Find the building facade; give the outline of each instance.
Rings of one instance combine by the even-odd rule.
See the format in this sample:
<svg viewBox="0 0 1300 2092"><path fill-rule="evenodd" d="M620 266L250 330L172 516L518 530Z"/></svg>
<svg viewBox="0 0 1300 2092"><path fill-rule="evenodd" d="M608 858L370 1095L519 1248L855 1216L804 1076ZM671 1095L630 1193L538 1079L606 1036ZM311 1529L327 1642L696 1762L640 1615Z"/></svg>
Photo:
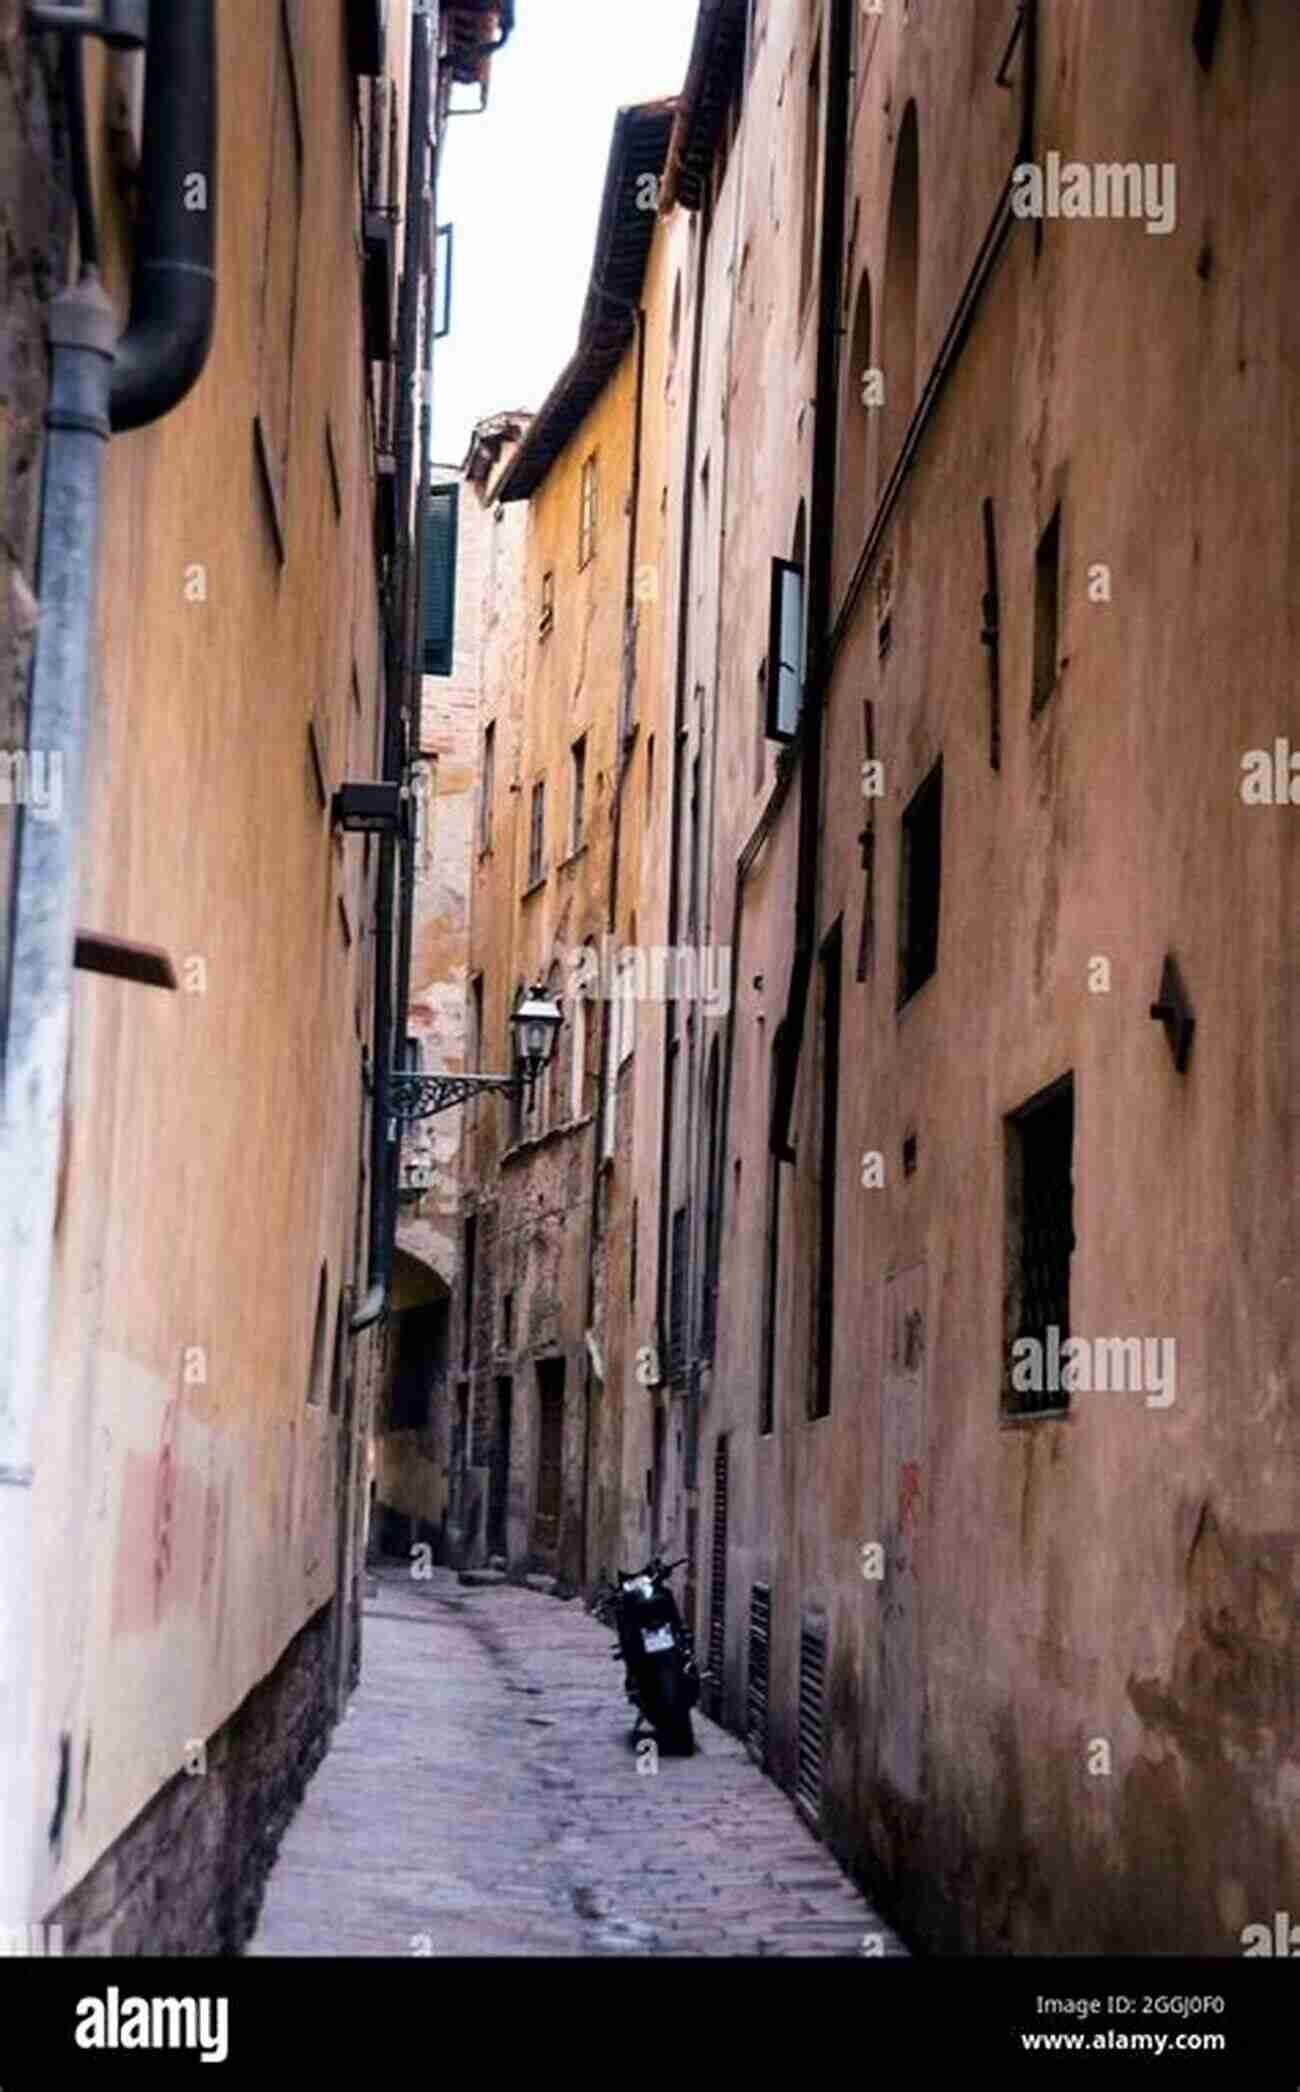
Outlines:
<svg viewBox="0 0 1300 2092"><path fill-rule="evenodd" d="M1297 1628L1295 1035L1297 831L1276 787L1291 720L1287 509L1296 411L1295 292L1280 255L1296 185L1264 176L1244 140L1281 123L1300 86L1297 24L1207 8L770 5L703 16L669 173L731 249L707 298L713 328L727 277L741 314L718 378L704 336L702 401L727 401L715 655L699 673L712 723L704 934L730 944L736 1004L720 1038L720 1130L714 1136L709 1071L672 1200L697 1176L720 1223L692 1227L698 1396L699 1621L721 1711L918 1941L945 1950L1236 1951L1244 1926L1294 1896Z"/></svg>
<svg viewBox="0 0 1300 2092"><path fill-rule="evenodd" d="M411 855L402 838L415 744L405 625L415 615L421 399L432 328L434 150L454 80L485 83L511 8L282 4L181 0L154 15L147 54L4 26L3 90L26 156L5 160L0 211L23 231L5 321L19 414L6 416L6 726L18 753L64 780L62 810L6 803L4 1228L2 1729L3 1877L14 1920L58 1922L68 1951L234 1952L248 1935L273 1848L357 1675L370 1411L387 1374L398 1144L386 1105L405 985L402 926ZM382 833L351 832L341 786L389 781ZM108 414L69 418L61 389L99 362ZM183 369L158 357L160 335L185 342ZM29 493L43 454L44 499Z"/></svg>
<svg viewBox="0 0 1300 2092"><path fill-rule="evenodd" d="M632 984L602 1012L598 1054L579 994L547 1093L502 1136L492 1101L466 1117L449 1459L481 1479L480 1551L582 1588L654 1547L687 1557L687 1605L708 1670L707 1698L917 1943L946 1951L1235 1951L1244 1926L1294 1904L1297 1629L1295 1045L1297 850L1290 570L1298 305L1284 255L1296 184L1247 141L1280 136L1300 85L1300 32L1288 17L1211 6L724 0L704 7L652 194L658 223L632 246L627 115L620 117L580 351L495 486L528 502L523 668L515 712L484 709L479 792L494 809L474 878L469 969L490 1048L505 1053L511 1000L534 977L563 990L566 955L607 935L599 978ZM615 565L605 560L609 497L622 508Z"/></svg>

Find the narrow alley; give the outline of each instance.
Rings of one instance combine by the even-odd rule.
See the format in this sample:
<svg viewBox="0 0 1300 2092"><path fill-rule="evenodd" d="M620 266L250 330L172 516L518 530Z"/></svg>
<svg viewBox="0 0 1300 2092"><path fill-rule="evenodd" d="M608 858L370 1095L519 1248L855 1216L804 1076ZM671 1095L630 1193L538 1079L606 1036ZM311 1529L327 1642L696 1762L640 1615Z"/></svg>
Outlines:
<svg viewBox="0 0 1300 2092"><path fill-rule="evenodd" d="M361 1683L279 1851L250 1953L257 1956L708 1955L898 1955L906 1952L735 1739L697 1714L694 1759L662 1759L655 1775L639 1773L607 1633L576 1599L564 1603L519 1586L465 1587L446 1569L418 1581L391 1565L370 1580Z"/></svg>

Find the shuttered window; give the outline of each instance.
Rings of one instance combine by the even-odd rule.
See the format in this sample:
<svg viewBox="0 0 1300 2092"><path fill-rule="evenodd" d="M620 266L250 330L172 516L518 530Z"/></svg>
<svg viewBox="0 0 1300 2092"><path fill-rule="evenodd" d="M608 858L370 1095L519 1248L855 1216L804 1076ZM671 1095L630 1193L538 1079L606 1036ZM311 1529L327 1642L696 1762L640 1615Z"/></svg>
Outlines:
<svg viewBox="0 0 1300 2092"><path fill-rule="evenodd" d="M718 1438L715 1449L713 1541L711 1565L708 1668L711 1710L715 1719L721 1718L724 1703L726 1635L726 1589L728 1534L729 1438L725 1435Z"/></svg>
<svg viewBox="0 0 1300 2092"><path fill-rule="evenodd" d="M423 590L423 672L427 675L449 676L452 672L455 632L455 590L457 555L459 485L452 484L432 489L425 518Z"/></svg>
<svg viewBox="0 0 1300 2092"><path fill-rule="evenodd" d="M826 1641L821 1626L806 1623L801 1631L796 1786L796 1801L813 1825L820 1824L824 1754Z"/></svg>
<svg viewBox="0 0 1300 2092"><path fill-rule="evenodd" d="M769 1585L755 1584L751 1590L751 1599L748 1644L746 1715L746 1742L751 1754L759 1765L766 1770L768 1745L771 1614L771 1591Z"/></svg>

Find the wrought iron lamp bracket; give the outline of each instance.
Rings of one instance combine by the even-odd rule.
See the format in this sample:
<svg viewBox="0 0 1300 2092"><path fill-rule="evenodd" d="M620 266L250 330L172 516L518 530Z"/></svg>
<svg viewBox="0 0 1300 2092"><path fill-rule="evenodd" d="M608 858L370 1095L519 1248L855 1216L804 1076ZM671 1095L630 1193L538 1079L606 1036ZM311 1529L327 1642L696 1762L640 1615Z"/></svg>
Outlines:
<svg viewBox="0 0 1300 2092"><path fill-rule="evenodd" d="M485 1091L522 1095L533 1085L523 1076L472 1074L460 1075L415 1073L405 1070L392 1070L389 1076L387 1104L390 1115L405 1122L416 1121L459 1106Z"/></svg>

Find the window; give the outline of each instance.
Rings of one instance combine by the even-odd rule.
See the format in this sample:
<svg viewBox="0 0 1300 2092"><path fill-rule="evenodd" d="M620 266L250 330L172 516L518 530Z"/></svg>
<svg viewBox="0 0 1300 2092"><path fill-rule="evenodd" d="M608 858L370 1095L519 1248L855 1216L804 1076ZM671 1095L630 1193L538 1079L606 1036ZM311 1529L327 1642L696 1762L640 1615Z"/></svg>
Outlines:
<svg viewBox="0 0 1300 2092"><path fill-rule="evenodd" d="M1213 63L1223 10L1223 0L1199 0L1193 32L1193 43L1197 58L1203 70L1209 72Z"/></svg>
<svg viewBox="0 0 1300 2092"><path fill-rule="evenodd" d="M636 1303L637 1293L637 1277L639 1234L639 1202L633 1198L630 1223L629 1268L629 1304L634 1307Z"/></svg>
<svg viewBox="0 0 1300 2092"><path fill-rule="evenodd" d="M815 1269L813 1376L808 1414L815 1419L828 1415L831 1409L834 1326L835 1239L841 1008L842 924L838 920L822 945L819 969L820 1146L817 1193L817 1250Z"/></svg>
<svg viewBox="0 0 1300 2092"><path fill-rule="evenodd" d="M473 1352L473 1319L475 1304L476 1255L477 1251L477 1215L470 1215L465 1219L463 1229L463 1273L461 1368L463 1372L469 1370Z"/></svg>
<svg viewBox="0 0 1300 2092"><path fill-rule="evenodd" d="M258 392L254 434L280 562L286 555L285 517L303 194L303 137L292 20L283 2L277 9L271 110L269 183L262 271Z"/></svg>
<svg viewBox="0 0 1300 2092"><path fill-rule="evenodd" d="M541 636L545 636L552 628L554 620L554 605L555 579L553 570L548 570L543 575L538 629Z"/></svg>
<svg viewBox="0 0 1300 2092"><path fill-rule="evenodd" d="M646 747L645 778L645 818L648 826L652 815L654 796L655 737L653 733L648 736Z"/></svg>
<svg viewBox="0 0 1300 2092"><path fill-rule="evenodd" d="M757 677L756 740L754 782L754 790L761 790L765 779L767 750L767 662L766 657L759 667Z"/></svg>
<svg viewBox="0 0 1300 2092"><path fill-rule="evenodd" d="M1060 594L1060 532L1061 512L1058 504L1041 538L1036 558L1035 579L1034 660L1031 716L1042 710L1054 692L1058 677Z"/></svg>
<svg viewBox="0 0 1300 2092"><path fill-rule="evenodd" d="M521 1140L523 1131L524 1103L522 1092L516 1087L506 1093L507 1144L512 1144ZM521 1071L520 1047L516 1027L512 1021L508 1021L506 1029L506 1064L517 1079ZM511 1016L517 1011L525 996L524 986L522 982L517 985L511 1008Z"/></svg>
<svg viewBox="0 0 1300 2092"><path fill-rule="evenodd" d="M801 502L790 561L773 559L772 567L766 683L767 738L787 742L795 737L802 707L804 640L804 572L807 512Z"/></svg>
<svg viewBox="0 0 1300 2092"><path fill-rule="evenodd" d="M617 970L617 1012L614 1033L616 1066L620 1071L634 1051L636 1030L637 946L636 919L634 914L631 919L626 949L620 954Z"/></svg>
<svg viewBox="0 0 1300 2092"><path fill-rule="evenodd" d="M773 1432L776 1346L776 1325L779 1271L779 1231L781 1187L781 1159L768 1148L767 1161L760 1359L759 1433L765 1436ZM768 1119L770 1123L781 1061L784 1024L778 1027L771 1051Z"/></svg>
<svg viewBox="0 0 1300 2092"><path fill-rule="evenodd" d="M586 1078L590 1031L593 1021L593 1005L586 993L580 993L574 1000L572 1023L573 1029L570 1105L570 1119L575 1122L584 1116L586 1105ZM587 949L594 963L594 952L589 945Z"/></svg>
<svg viewBox="0 0 1300 2092"><path fill-rule="evenodd" d="M501 1313L501 1340L504 1347L511 1347L514 1342L514 1309L515 1297L512 1289L505 1289L502 1294Z"/></svg>
<svg viewBox="0 0 1300 2092"><path fill-rule="evenodd" d="M459 484L452 483L431 489L426 510L423 537L422 621L423 627L423 674L431 676L451 676L453 669L458 528Z"/></svg>
<svg viewBox="0 0 1300 2092"><path fill-rule="evenodd" d="M1007 1210L1006 1361L1003 1402L1004 1413L1020 1415L1059 1411L1069 1407L1069 1393L1059 1385L1061 1354L1070 1334L1070 1262L1074 1247L1072 1161L1075 1111L1073 1076L1067 1076L1034 1097L1006 1120L1006 1200Z"/></svg>
<svg viewBox="0 0 1300 2092"><path fill-rule="evenodd" d="M473 976L471 982L471 1071L483 1072L484 1036L484 977L481 971ZM477 1124L477 1110L474 1117Z"/></svg>
<svg viewBox="0 0 1300 2092"><path fill-rule="evenodd" d="M685 1204L676 1209L672 1217L670 1246L670 1349L669 1368L671 1385L678 1386L684 1385L687 1368L687 1320L689 1211Z"/></svg>
<svg viewBox="0 0 1300 2092"><path fill-rule="evenodd" d="M390 1421L394 1430L421 1430L430 1425L433 1390L446 1370L446 1303L439 1302L410 1308L396 1317L398 1340L390 1403Z"/></svg>
<svg viewBox="0 0 1300 2092"><path fill-rule="evenodd" d="M594 453L585 462L582 469L580 506L578 561L580 569L586 566L594 556L597 513L596 457Z"/></svg>
<svg viewBox="0 0 1300 2092"><path fill-rule="evenodd" d="M805 110L802 241L801 246L799 312L803 313L812 285L816 247L819 155L821 123L821 38L816 43L808 77Z"/></svg>
<svg viewBox="0 0 1300 2092"><path fill-rule="evenodd" d="M902 1007L936 971L939 939L942 829L942 762L941 758L915 793L904 814L902 828L898 1006Z"/></svg>
<svg viewBox="0 0 1300 2092"><path fill-rule="evenodd" d="M479 847L483 852L491 847L494 815L495 771L495 721L490 721L484 726L480 802Z"/></svg>
<svg viewBox="0 0 1300 2092"><path fill-rule="evenodd" d="M706 1149L705 1154L706 1180L704 1186L704 1280L700 1303L700 1344L702 1357L709 1359L713 1356L716 1332L719 1259L718 1214L720 1115L719 1050L716 1037L711 1044L705 1090Z"/></svg>
<svg viewBox="0 0 1300 2092"><path fill-rule="evenodd" d="M916 404L919 243L919 133L915 102L909 102L901 123L891 194L882 312L881 361L885 397L882 434L878 452L877 483L882 488L895 463Z"/></svg>
<svg viewBox="0 0 1300 2092"><path fill-rule="evenodd" d="M571 809L572 813L570 845L571 852L576 852L580 848L583 838L586 758L586 738L584 734L573 744L571 752Z"/></svg>
<svg viewBox="0 0 1300 2092"><path fill-rule="evenodd" d="M554 1129L563 1123L563 1112L566 1099L565 1071L565 1057L561 1050L565 1038L562 1031L539 1087L544 1120L538 1131ZM545 982L545 995L548 1000L558 1001L561 985L559 968L556 964L550 971Z"/></svg>
<svg viewBox="0 0 1300 2092"><path fill-rule="evenodd" d="M693 941L697 933L699 904L701 823L701 759L699 752L692 758L689 809L688 939Z"/></svg>
<svg viewBox="0 0 1300 2092"><path fill-rule="evenodd" d="M867 528L871 423L879 412L880 396L876 377L872 367L872 306L870 277L864 269L859 282L853 320L846 383L840 511L845 532L844 557L855 560Z"/></svg>
<svg viewBox="0 0 1300 2092"><path fill-rule="evenodd" d="M530 888L540 882L544 875L544 843L545 787L544 781L538 781L533 787L531 800L527 883Z"/></svg>
<svg viewBox="0 0 1300 2092"><path fill-rule="evenodd" d="M682 278L678 270L674 286L665 385L666 395L672 396L679 356L682 314Z"/></svg>
<svg viewBox="0 0 1300 2092"><path fill-rule="evenodd" d="M327 1264L323 1262L320 1269L316 1302L307 1392L308 1405L317 1405L323 1400L323 1377L327 1334L329 1285Z"/></svg>

